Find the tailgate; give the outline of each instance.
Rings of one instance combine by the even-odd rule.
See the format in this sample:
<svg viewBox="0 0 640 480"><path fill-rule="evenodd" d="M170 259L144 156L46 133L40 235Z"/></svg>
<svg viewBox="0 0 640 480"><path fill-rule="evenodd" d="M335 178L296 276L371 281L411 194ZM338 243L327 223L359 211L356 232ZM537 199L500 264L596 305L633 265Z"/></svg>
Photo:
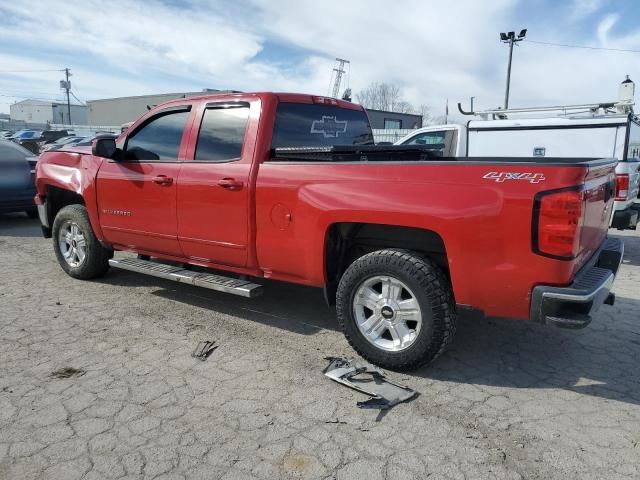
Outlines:
<svg viewBox="0 0 640 480"><path fill-rule="evenodd" d="M589 167L586 174L584 184L584 210L578 262L580 266L600 247L606 237L612 212L615 193L615 167L616 163L612 161L608 164L595 167Z"/></svg>

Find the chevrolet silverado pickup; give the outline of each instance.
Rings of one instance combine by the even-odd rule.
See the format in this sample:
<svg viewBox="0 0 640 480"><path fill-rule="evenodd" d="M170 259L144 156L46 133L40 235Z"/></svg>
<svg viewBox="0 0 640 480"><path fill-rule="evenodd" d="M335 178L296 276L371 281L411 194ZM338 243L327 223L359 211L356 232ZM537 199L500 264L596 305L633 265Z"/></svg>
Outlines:
<svg viewBox="0 0 640 480"><path fill-rule="evenodd" d="M527 320L571 328L587 326L595 309L614 300L611 288L624 251L620 241L606 238L615 192L615 160L579 158L447 158L421 146L374 146L368 118L361 106L335 99L302 94L240 93L183 98L154 107L117 138L96 138L91 146L67 147L42 154L37 166L36 200L45 237L51 237L59 264L66 273L77 279L93 279L115 267L250 298L261 293L260 279L272 279L322 288L329 303L335 305L340 326L353 348L370 361L389 369L409 369L428 363L442 353L454 336L458 312L471 309L487 316ZM130 251L136 255L114 255L114 251Z"/></svg>

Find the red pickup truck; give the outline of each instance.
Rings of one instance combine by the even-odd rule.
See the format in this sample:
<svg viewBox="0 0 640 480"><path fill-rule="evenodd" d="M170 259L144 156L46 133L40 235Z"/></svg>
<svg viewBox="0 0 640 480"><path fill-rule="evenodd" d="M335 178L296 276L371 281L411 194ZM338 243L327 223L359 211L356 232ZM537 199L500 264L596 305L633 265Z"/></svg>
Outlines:
<svg viewBox="0 0 640 480"><path fill-rule="evenodd" d="M487 316L523 319L575 329L587 325L594 310L614 300L611 287L623 255L622 242L606 237L615 191L614 160L603 159L445 158L423 147L375 146L366 112L358 105L334 99L301 94L239 93L177 99L153 108L116 139L98 138L89 146L44 153L37 164L37 203L45 237L51 237L60 266L74 278L89 279L105 274L111 266L250 297L261 293L260 279L274 279L323 288L328 302L336 305L338 320L350 344L369 361L390 369L414 369L441 354L454 336L457 314L464 309L478 310ZM113 257L116 250L134 251L138 257Z"/></svg>

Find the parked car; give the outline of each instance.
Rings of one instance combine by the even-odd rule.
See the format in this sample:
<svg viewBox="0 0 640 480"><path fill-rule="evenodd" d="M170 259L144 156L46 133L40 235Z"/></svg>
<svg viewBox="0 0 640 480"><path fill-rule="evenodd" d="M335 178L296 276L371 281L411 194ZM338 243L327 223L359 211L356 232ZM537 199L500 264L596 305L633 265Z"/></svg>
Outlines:
<svg viewBox="0 0 640 480"><path fill-rule="evenodd" d="M19 212L23 211L31 218L37 218L37 210L34 200L35 192L35 170L37 159L31 152L13 142L6 140L0 140L0 213Z"/></svg>
<svg viewBox="0 0 640 480"><path fill-rule="evenodd" d="M52 150L57 150L65 146L69 146L77 144L86 140L86 137L74 136L68 136L59 139L52 143L46 144L41 147L41 152Z"/></svg>
<svg viewBox="0 0 640 480"><path fill-rule="evenodd" d="M41 151L44 146L55 142L62 138L69 137L67 136L73 135L66 130L43 130L37 142L38 143L39 151Z"/></svg>
<svg viewBox="0 0 640 480"><path fill-rule="evenodd" d="M623 243L606 237L614 200L616 159L481 157L472 162L440 156L421 146L375 146L367 114L361 106L340 100L301 94L245 93L182 98L154 107L117 138L97 138L89 146L42 153L37 167L37 203L45 237L53 237L53 247L61 268L73 278L89 279L104 275L111 266L247 297L261 293L260 279L273 279L322 288L329 303L336 304L339 323L350 344L368 360L389 369L408 369L430 362L444 351L454 337L457 311L472 309L491 317L506 317L571 328L585 327L591 320L591 313L605 303L613 304L612 285L622 258ZM112 258L116 250L136 251L140 258Z"/></svg>
<svg viewBox="0 0 640 480"><path fill-rule="evenodd" d="M32 153L36 155L39 153L39 149L38 142L42 131L34 130L20 130L13 135L10 139L14 142L22 146L28 150Z"/></svg>
<svg viewBox="0 0 640 480"><path fill-rule="evenodd" d="M616 167L616 190L614 206L610 222L611 228L636 230L640 214L640 118L633 114L609 114L597 116L592 115L586 116L507 119L493 120L472 120L465 125L453 124L429 126L412 132L398 141L395 145L422 145L446 156L461 157L510 157L533 158L538 162L553 161L557 158L594 157L613 157L619 161Z"/></svg>
<svg viewBox="0 0 640 480"><path fill-rule="evenodd" d="M119 135L108 133L100 133L89 137L85 137L82 141L75 144L74 146L81 147L92 146L92 145L96 139L117 139Z"/></svg>

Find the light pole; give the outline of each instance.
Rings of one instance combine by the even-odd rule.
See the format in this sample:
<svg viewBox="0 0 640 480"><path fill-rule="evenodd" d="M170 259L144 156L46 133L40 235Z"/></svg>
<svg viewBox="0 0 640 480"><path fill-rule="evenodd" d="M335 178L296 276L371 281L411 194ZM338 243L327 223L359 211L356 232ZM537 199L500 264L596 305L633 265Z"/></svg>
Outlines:
<svg viewBox="0 0 640 480"><path fill-rule="evenodd" d="M508 109L509 96L510 86L510 81L512 61L513 51L514 44L521 41L525 38L528 29L522 29L516 38L515 32L511 31L506 33L502 32L500 34L500 38L503 43L509 43L509 56L507 73L504 109Z"/></svg>

